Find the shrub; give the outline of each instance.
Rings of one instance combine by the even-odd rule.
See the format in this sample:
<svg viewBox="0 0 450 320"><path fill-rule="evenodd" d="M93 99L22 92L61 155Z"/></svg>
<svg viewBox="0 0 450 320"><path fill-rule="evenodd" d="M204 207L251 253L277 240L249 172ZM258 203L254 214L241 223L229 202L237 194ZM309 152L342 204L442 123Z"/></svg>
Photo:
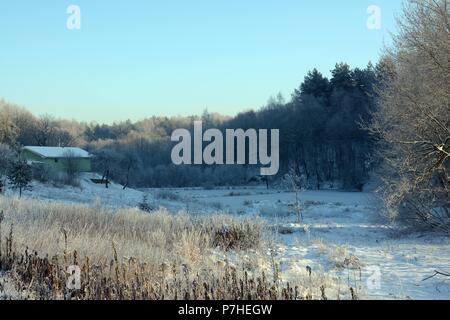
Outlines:
<svg viewBox="0 0 450 320"><path fill-rule="evenodd" d="M180 200L180 196L174 192L166 189L160 189L162 190L158 190L156 194L156 198L161 199L174 201L178 201Z"/></svg>
<svg viewBox="0 0 450 320"><path fill-rule="evenodd" d="M239 225L235 224L231 225L227 225L216 228L213 232L213 245L221 248L224 250L232 250L250 248L257 246L261 237L261 229L259 228L255 229L250 227L250 224L246 223Z"/></svg>
<svg viewBox="0 0 450 320"><path fill-rule="evenodd" d="M49 182L51 174L50 170L53 170L48 165L41 163L35 163L37 164L32 164L31 168L32 170L32 175L33 179L40 182L45 183Z"/></svg>
<svg viewBox="0 0 450 320"><path fill-rule="evenodd" d="M138 204L138 208L143 211L146 212L152 212L156 210L157 209L155 205L149 202L148 199L149 195L144 193L142 201Z"/></svg>

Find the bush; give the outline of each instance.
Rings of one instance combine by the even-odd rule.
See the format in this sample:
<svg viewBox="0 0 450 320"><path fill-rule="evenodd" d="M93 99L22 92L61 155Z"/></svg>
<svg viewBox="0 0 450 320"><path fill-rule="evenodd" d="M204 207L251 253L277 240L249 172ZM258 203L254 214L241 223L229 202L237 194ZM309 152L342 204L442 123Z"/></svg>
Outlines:
<svg viewBox="0 0 450 320"><path fill-rule="evenodd" d="M143 211L146 212L152 212L156 210L157 210L156 206L148 201L148 194L144 194L143 197L142 201L138 204L138 208Z"/></svg>
<svg viewBox="0 0 450 320"><path fill-rule="evenodd" d="M180 200L180 196L174 192L169 190L164 189L160 189L156 194L156 198L161 199L174 201L178 201Z"/></svg>
<svg viewBox="0 0 450 320"><path fill-rule="evenodd" d="M32 173L33 179L42 183L45 183L49 182L51 175L52 168L48 165L41 163L37 164L32 164L31 169L32 167Z"/></svg>
<svg viewBox="0 0 450 320"><path fill-rule="evenodd" d="M7 174L10 167L14 160L15 160L16 156L10 148L6 145L0 143L0 194L2 194L7 184Z"/></svg>
<svg viewBox="0 0 450 320"><path fill-rule="evenodd" d="M222 226L214 230L213 235L213 245L220 248L224 250L237 250L244 249L253 248L257 246L261 237L261 228L252 228L249 223L244 223L239 225L235 224L228 226L229 225Z"/></svg>
<svg viewBox="0 0 450 320"><path fill-rule="evenodd" d="M41 163L36 163L31 166L32 170L32 175L33 179L42 183L48 184L52 184L55 186L62 186L66 185L76 187L80 187L80 183L79 179L78 174L69 174L65 171L62 171L47 164Z"/></svg>

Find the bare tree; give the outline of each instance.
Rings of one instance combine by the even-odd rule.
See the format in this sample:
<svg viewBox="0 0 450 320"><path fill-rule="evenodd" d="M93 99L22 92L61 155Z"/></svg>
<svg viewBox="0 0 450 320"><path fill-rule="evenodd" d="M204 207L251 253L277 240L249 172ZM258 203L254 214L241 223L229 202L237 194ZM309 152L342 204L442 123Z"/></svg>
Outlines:
<svg viewBox="0 0 450 320"><path fill-rule="evenodd" d="M136 166L137 158L137 157L129 151L124 157L124 159L120 162L122 163L124 168L126 168L125 173L125 180L123 186L123 190L124 190L129 186L130 180L130 175L132 170L136 169L137 165Z"/></svg>
<svg viewBox="0 0 450 320"><path fill-rule="evenodd" d="M56 131L57 127L56 121L50 116L49 115L45 115L40 117L37 123L36 133L35 138L37 145L42 146L48 146L50 145L50 141L53 137Z"/></svg>
<svg viewBox="0 0 450 320"><path fill-rule="evenodd" d="M18 130L16 126L12 120L11 116L9 113L5 112L0 112L0 139L0 143L11 144L15 142ZM4 108L0 108L0 111L2 111L2 109ZM0 107L2 107L2 105L0 105Z"/></svg>
<svg viewBox="0 0 450 320"><path fill-rule="evenodd" d="M54 141L53 141L50 143L61 147L67 147L71 146L74 142L74 139L70 133L64 130L57 128L59 129L56 129L52 137Z"/></svg>
<svg viewBox="0 0 450 320"><path fill-rule="evenodd" d="M298 223L302 223L304 221L303 216L303 208L301 203L300 194L303 191L302 186L302 179L295 169L291 167L285 177L287 183L291 190L294 192L295 196L295 201L293 205L294 210L297 216L297 221Z"/></svg>
<svg viewBox="0 0 450 320"><path fill-rule="evenodd" d="M77 181L78 176L80 172L79 164L77 160L76 154L72 151L69 150L64 152L64 164L65 170L67 177L66 183L71 185L75 185Z"/></svg>
<svg viewBox="0 0 450 320"><path fill-rule="evenodd" d="M398 21L399 34L394 37L394 46L388 49L383 62L392 66L379 83L379 104L369 128L370 132L379 140L380 157L382 161L383 194L389 216L395 218L400 215L408 218L412 218L422 224L449 231L450 221L450 178L449 174L450 162L450 0L411 0L405 5L403 15Z"/></svg>
<svg viewBox="0 0 450 320"><path fill-rule="evenodd" d="M96 153L93 163L95 171L102 173L101 183L105 185L105 188L109 188L110 181L111 177L111 172L116 159L120 158L120 154L111 149L105 149Z"/></svg>

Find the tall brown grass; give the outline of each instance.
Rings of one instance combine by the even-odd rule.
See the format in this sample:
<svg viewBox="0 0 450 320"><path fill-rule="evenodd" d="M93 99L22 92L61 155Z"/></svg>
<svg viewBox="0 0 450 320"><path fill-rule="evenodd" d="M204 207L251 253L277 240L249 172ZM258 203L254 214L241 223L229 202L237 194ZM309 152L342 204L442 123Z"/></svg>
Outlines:
<svg viewBox="0 0 450 320"><path fill-rule="evenodd" d="M264 223L259 220L238 219L223 215L205 216L193 216L185 214L172 215L163 210L150 214L134 209L107 209L98 204L92 206L42 202L34 200L0 197L0 268L15 285L15 291L20 293L20 298L39 299L300 299L326 298L324 286L311 287L311 281L299 281L295 284L280 281L277 275L272 273L274 261L265 253L267 244L263 236L265 229ZM81 269L81 290L70 290L67 285L70 275L67 271L73 264Z"/></svg>

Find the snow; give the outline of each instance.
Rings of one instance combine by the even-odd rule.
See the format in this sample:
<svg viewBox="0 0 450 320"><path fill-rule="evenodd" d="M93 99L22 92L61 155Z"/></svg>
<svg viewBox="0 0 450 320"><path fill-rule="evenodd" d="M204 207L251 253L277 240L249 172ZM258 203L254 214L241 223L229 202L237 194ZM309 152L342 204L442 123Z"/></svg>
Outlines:
<svg viewBox="0 0 450 320"><path fill-rule="evenodd" d="M27 146L23 149L28 150L45 158L64 158L69 155L73 157L82 158L88 158L92 156L86 151L80 148L74 147L47 147L31 146Z"/></svg>
<svg viewBox="0 0 450 320"><path fill-rule="evenodd" d="M101 204L107 207L136 207L143 197L143 192L128 188L123 191L123 186L115 183L110 183L107 189L104 184L95 184L90 179L101 179L100 175L92 173L84 173L80 175L79 187L65 186L56 186L49 184L40 183L35 181L32 183L31 190L23 191L23 196L28 198L41 199L52 201L58 201L66 203L97 204ZM17 191L8 190L6 195L16 195Z"/></svg>
<svg viewBox="0 0 450 320"><path fill-rule="evenodd" d="M226 212L232 215L253 217L258 216L266 220L268 225L267 238L273 240L276 260L281 264L283 280L287 281L304 273L307 267L315 273L324 272L327 276L340 278L341 283L350 285L358 290L360 298L373 299L450 299L450 280L439 276L423 281L437 270L448 273L450 269L450 238L441 235L413 232L400 225L391 225L379 215L379 200L370 192L307 191L299 194L303 211L304 221L299 224L293 207L295 199L295 193L267 189L260 187L228 188L206 190L197 188L185 189L163 189L174 197L159 197L160 189L133 190L128 188L124 190L119 184L111 184L107 190L104 185L93 184L89 179L96 177L86 173L81 179L80 188L68 187L61 188L35 183L32 191L26 191L24 196L57 201L84 203L100 202L104 205L114 207L136 207L146 193L152 205L165 207L174 213L183 210L193 214L212 214L216 212Z"/></svg>
<svg viewBox="0 0 450 320"><path fill-rule="evenodd" d="M390 225L379 213L379 201L371 192L307 191L299 194L303 206L304 223L299 224L293 208L295 197L294 193L252 187L211 190L191 189L172 189L183 200L184 206L190 207L193 212L202 211L206 213L217 211L217 207L231 214L260 216L266 219L271 229L276 231L276 257L281 263L286 280L297 275L308 267L340 278L342 282L360 289L362 298L373 299L450 299L450 284L449 279L437 277L423 281L437 270L446 272L450 271L450 238L435 234L423 234L411 232L400 225Z"/></svg>

